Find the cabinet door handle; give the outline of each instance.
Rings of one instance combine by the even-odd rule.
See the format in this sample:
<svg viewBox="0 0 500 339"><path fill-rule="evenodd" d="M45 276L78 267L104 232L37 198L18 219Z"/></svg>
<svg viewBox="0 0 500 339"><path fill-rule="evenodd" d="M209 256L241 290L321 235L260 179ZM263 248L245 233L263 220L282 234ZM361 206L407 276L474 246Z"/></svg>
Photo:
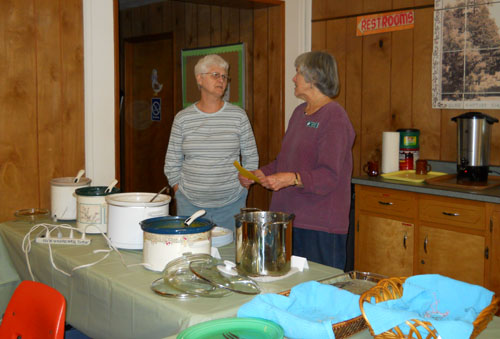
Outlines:
<svg viewBox="0 0 500 339"><path fill-rule="evenodd" d="M426 235L424 242L424 252L427 253L428 236Z"/></svg>
<svg viewBox="0 0 500 339"><path fill-rule="evenodd" d="M382 205L387 205L385 206L389 205L393 205L393 203L391 202L378 201L378 203Z"/></svg>
<svg viewBox="0 0 500 339"><path fill-rule="evenodd" d="M406 243L407 239L407 235L405 232L403 239L403 246L405 250L407 247Z"/></svg>
<svg viewBox="0 0 500 339"><path fill-rule="evenodd" d="M460 216L460 214L458 213L451 213L447 212L443 212L441 213L447 216Z"/></svg>

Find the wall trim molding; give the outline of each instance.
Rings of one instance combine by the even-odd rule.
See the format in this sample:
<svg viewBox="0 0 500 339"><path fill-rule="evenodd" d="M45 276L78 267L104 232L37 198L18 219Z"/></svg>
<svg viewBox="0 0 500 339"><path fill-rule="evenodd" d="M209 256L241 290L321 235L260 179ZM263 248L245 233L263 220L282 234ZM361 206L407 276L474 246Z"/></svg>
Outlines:
<svg viewBox="0 0 500 339"><path fill-rule="evenodd" d="M83 0L84 52L84 88L85 132L85 164L86 176L92 179L92 186L107 186L115 177L115 102L114 29L113 25L114 19L113 0Z"/></svg>

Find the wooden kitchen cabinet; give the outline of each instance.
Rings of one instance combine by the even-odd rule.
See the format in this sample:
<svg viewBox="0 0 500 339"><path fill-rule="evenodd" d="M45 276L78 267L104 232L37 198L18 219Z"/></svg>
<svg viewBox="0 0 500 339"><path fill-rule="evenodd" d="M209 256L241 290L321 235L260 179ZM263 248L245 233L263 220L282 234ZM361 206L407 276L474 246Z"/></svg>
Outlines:
<svg viewBox="0 0 500 339"><path fill-rule="evenodd" d="M372 272L389 276L407 276L413 273L414 238L414 220L416 213L415 194L406 192L360 186L356 186L356 203L355 208L356 224L355 247L355 269L359 271Z"/></svg>
<svg viewBox="0 0 500 339"><path fill-rule="evenodd" d="M438 273L459 280L475 284L484 285L484 257L485 241L484 237L476 235L443 229L431 226L424 226L420 225L418 233L418 262L415 268L415 274Z"/></svg>
<svg viewBox="0 0 500 339"><path fill-rule="evenodd" d="M438 273L460 280L488 287L490 271L493 277L492 284L500 291L500 253L493 251L489 252L489 221L486 203L475 201L361 185L356 185L355 212L355 269L392 276L407 276L428 273ZM496 242L500 245L500 206L494 215L494 234L492 238L497 237Z"/></svg>
<svg viewBox="0 0 500 339"><path fill-rule="evenodd" d="M414 235L414 225L409 223L384 217L380 217L364 213L361 213L358 220L358 224L356 236L356 248L363 249L358 251L355 256L356 261L355 266L358 271L373 272L389 276L406 276L411 275L413 270Z"/></svg>
<svg viewBox="0 0 500 339"><path fill-rule="evenodd" d="M485 235L486 221L486 204L481 202L419 194L419 203L417 255L415 269L415 274L438 273L458 280L481 285L485 285L485 249L487 248Z"/></svg>
<svg viewBox="0 0 500 339"><path fill-rule="evenodd" d="M491 238L489 250L489 268L490 276L489 283L486 287L495 292L500 297L500 205L494 204L489 204L490 217L489 222L488 230ZM497 314L500 315L500 309Z"/></svg>

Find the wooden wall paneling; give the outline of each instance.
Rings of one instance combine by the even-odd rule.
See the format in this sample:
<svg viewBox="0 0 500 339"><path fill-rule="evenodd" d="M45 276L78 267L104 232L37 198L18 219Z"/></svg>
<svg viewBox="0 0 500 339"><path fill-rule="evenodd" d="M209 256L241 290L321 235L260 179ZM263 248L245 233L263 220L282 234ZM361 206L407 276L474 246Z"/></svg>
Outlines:
<svg viewBox="0 0 500 339"><path fill-rule="evenodd" d="M210 27L210 44L213 46L220 45L221 43L221 7L219 6L211 6L211 11L210 16L211 14Z"/></svg>
<svg viewBox="0 0 500 339"><path fill-rule="evenodd" d="M184 29L185 37L183 48L194 48L198 47L197 36L198 38L198 23L197 10L197 6L198 5L186 2L184 10L185 10L185 25Z"/></svg>
<svg viewBox="0 0 500 339"><path fill-rule="evenodd" d="M381 149L383 131L394 131L396 127L390 111L390 66L391 37L390 33L384 33L365 36L363 40L362 94L362 107L361 150L361 163L365 163L369 159L379 154Z"/></svg>
<svg viewBox="0 0 500 339"><path fill-rule="evenodd" d="M37 111L38 128L41 132L38 136L38 153L38 161L40 200L40 205L46 208L50 208L50 178L65 176L62 165L64 161L63 144L63 134L71 131L66 132L62 117L63 112L62 83L62 66L61 53L53 53L61 50L61 31L60 2L49 0L37 1L36 12L36 55L37 85L36 98L38 107Z"/></svg>
<svg viewBox="0 0 500 339"><path fill-rule="evenodd" d="M362 1L356 0L336 0L334 1L327 1L326 11L325 11L328 18L337 18L355 15L362 13L363 5Z"/></svg>
<svg viewBox="0 0 500 339"><path fill-rule="evenodd" d="M327 12L326 14L327 6L329 0L312 0L312 10L311 14L312 16L312 20L319 20L326 19L327 17Z"/></svg>
<svg viewBox="0 0 500 339"><path fill-rule="evenodd" d="M458 110L442 109L440 115L440 153L436 159L444 161L450 161L457 162L457 124L450 119L466 112L466 110ZM422 159L425 155L421 154Z"/></svg>
<svg viewBox="0 0 500 339"><path fill-rule="evenodd" d="M146 17L147 12L146 7L148 6L140 6L142 7L138 7L133 11L132 18L132 36L138 36L145 35L147 31L146 20L142 20Z"/></svg>
<svg viewBox="0 0 500 339"><path fill-rule="evenodd" d="M257 146L259 151L260 163L261 166L268 164L271 160L267 151L269 142L268 119L269 112L268 103L268 47L268 9L256 9L254 12L254 40L259 42L254 44L253 65L254 69L253 76L253 98L254 116L253 125ZM264 210L268 210L270 199L270 194L266 189L259 185L253 185L252 189L253 197L253 201L248 201L248 206L260 208Z"/></svg>
<svg viewBox="0 0 500 339"><path fill-rule="evenodd" d="M185 36L184 31L186 24L186 19L184 13L185 3L175 1L172 3L173 9L173 22L174 20L173 29L174 35L173 39L174 67L174 85L173 89L174 93L174 112L179 112L182 108L182 86L181 63L181 50L185 45Z"/></svg>
<svg viewBox="0 0 500 339"><path fill-rule="evenodd" d="M39 207L39 187L37 149L36 83L35 35L34 0L24 0L13 2L0 1L0 67L2 78L0 85L0 221L13 219L13 214L17 209L24 208Z"/></svg>
<svg viewBox="0 0 500 339"><path fill-rule="evenodd" d="M61 38L62 74L62 94L63 102L62 119L64 128L62 136L64 164L62 174L65 176L75 176L79 169L84 168L85 164L84 125L84 79L83 56L83 5L81 0L68 0L61 3L61 30L62 34ZM45 178L46 181L52 178Z"/></svg>
<svg viewBox="0 0 500 339"><path fill-rule="evenodd" d="M172 24L171 20L165 20L168 16L169 11L171 6L171 2L169 1L163 2L153 3L147 6L146 6L148 14L147 15L151 34L158 34L171 31Z"/></svg>
<svg viewBox="0 0 500 339"><path fill-rule="evenodd" d="M222 6L221 15L222 13L221 30L222 44L233 44L239 42L240 32L239 33L240 28L239 23L239 8L223 7Z"/></svg>
<svg viewBox="0 0 500 339"><path fill-rule="evenodd" d="M125 10L120 10L119 13L119 23L120 39L121 39L132 36L132 21L133 9L127 9Z"/></svg>
<svg viewBox="0 0 500 339"><path fill-rule="evenodd" d="M415 10L414 44L413 73L413 117L414 127L420 129L420 155L422 158L439 159L440 155L440 135L441 131L440 122L440 110L432 109L431 91L432 85L431 71L432 67L433 31L433 8L424 8Z"/></svg>
<svg viewBox="0 0 500 339"><path fill-rule="evenodd" d="M361 143L362 95L362 38L355 35L357 21L355 17L346 18L346 53L347 57L346 60L345 95L345 108L349 116L356 134L356 137L352 152L353 152L353 175L357 176L361 174L361 168L363 163L361 163Z"/></svg>
<svg viewBox="0 0 500 339"><path fill-rule="evenodd" d="M284 67L283 63L284 57L284 5L269 7L269 12L268 23L269 27L268 56L269 64L268 68L269 74L269 98L268 115L269 137L268 150L269 148L269 159L275 159L281 148L281 144L284 133Z"/></svg>
<svg viewBox="0 0 500 339"><path fill-rule="evenodd" d="M198 34L197 43L198 47L203 47L210 46L211 40L211 34L210 30L211 26L211 11L209 5L198 5L197 12L198 21L197 25L198 27Z"/></svg>
<svg viewBox="0 0 500 339"><path fill-rule="evenodd" d="M398 128L413 128L412 109L412 87L413 65L413 29L407 30L397 31L392 33L391 66L391 110L392 114L395 118L395 126Z"/></svg>
<svg viewBox="0 0 500 339"><path fill-rule="evenodd" d="M434 1L436 0L414 0L414 5L417 6L434 6Z"/></svg>
<svg viewBox="0 0 500 339"><path fill-rule="evenodd" d="M326 22L326 31L329 32L326 42L326 51L333 55L337 62L337 67L340 86L340 90L338 96L334 99L345 108L345 99L346 59L346 25L347 19L337 19L335 20L330 20Z"/></svg>
<svg viewBox="0 0 500 339"><path fill-rule="evenodd" d="M415 6L415 0L393 0L393 10L397 10L405 8L410 8L414 6Z"/></svg>
<svg viewBox="0 0 500 339"><path fill-rule="evenodd" d="M500 123L496 123L491 126L491 132L490 155L490 164L496 166L500 165ZM484 113L500 120L500 110L485 110Z"/></svg>
<svg viewBox="0 0 500 339"><path fill-rule="evenodd" d="M245 86L245 109L252 126L254 126L253 94L253 83L254 79L252 75L254 71L253 64L254 43L253 32L253 11L248 9L240 9L240 41L245 44L245 60L246 70L245 77L246 81Z"/></svg>
<svg viewBox="0 0 500 339"><path fill-rule="evenodd" d="M392 0L379 0L375 1L371 0L362 0L363 2L363 13L366 13L379 12L392 10Z"/></svg>
<svg viewBox="0 0 500 339"><path fill-rule="evenodd" d="M313 23L312 21L311 32L312 30L311 37L311 50L315 51L319 51L327 49L326 48L326 34L327 36L326 27L326 21L314 21ZM285 65L288 66L290 65Z"/></svg>

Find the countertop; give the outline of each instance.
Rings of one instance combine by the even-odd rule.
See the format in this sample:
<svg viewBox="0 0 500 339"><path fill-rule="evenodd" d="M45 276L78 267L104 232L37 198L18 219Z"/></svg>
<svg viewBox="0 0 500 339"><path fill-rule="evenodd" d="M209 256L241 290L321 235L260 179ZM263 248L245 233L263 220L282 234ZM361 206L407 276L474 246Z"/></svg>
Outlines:
<svg viewBox="0 0 500 339"><path fill-rule="evenodd" d="M419 183L408 182L384 178L380 176L374 177L365 176L352 177L352 183L362 185L385 188L405 191L457 198L500 204L500 186L493 187L479 190L464 188L447 187L429 184L425 182ZM432 166L433 171L448 173L456 173L456 163L436 161L428 161ZM500 169L496 167L490 167L490 171L493 171L494 175L500 174Z"/></svg>

